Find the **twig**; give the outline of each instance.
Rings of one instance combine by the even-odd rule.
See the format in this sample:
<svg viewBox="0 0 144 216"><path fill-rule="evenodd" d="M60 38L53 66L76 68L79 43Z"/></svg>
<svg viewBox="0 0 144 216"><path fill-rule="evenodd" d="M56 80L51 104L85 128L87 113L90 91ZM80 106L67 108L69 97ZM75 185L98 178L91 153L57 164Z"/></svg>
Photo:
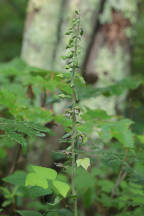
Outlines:
<svg viewBox="0 0 144 216"><path fill-rule="evenodd" d="M120 183L124 180L127 175L127 172L122 172L122 170L121 170L117 179L116 183L113 188L111 194L112 199L114 197L116 192L115 192L118 187L119 187Z"/></svg>
<svg viewBox="0 0 144 216"><path fill-rule="evenodd" d="M123 170L124 165L122 163L121 169L120 167L120 171L118 177L116 181L116 183L113 188L111 192L111 197L114 197L115 196L115 192L118 187L119 187L120 183L124 180L127 175L127 174L126 170L124 173ZM128 161L127 160L127 154L128 150L126 149L125 148L125 153L123 161L124 162Z"/></svg>
<svg viewBox="0 0 144 216"><path fill-rule="evenodd" d="M19 144L17 144L17 151L16 156L13 163L11 168L9 172L11 174L16 170L17 164L21 154L21 145Z"/></svg>

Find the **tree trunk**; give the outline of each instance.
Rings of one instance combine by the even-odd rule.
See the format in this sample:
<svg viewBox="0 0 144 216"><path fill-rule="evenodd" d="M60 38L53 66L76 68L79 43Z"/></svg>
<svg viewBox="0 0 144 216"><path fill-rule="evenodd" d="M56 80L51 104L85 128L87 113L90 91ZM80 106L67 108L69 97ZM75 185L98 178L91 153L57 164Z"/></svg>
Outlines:
<svg viewBox="0 0 144 216"><path fill-rule="evenodd" d="M62 24L63 15L67 5L67 1L65 0L30 0L28 5L26 23L25 22L25 27L23 43L21 56L26 62L33 66L46 69L51 69L53 68L57 50L58 44L60 40L61 22Z"/></svg>
<svg viewBox="0 0 144 216"><path fill-rule="evenodd" d="M104 10L99 17L100 23L98 28L93 29L93 33L88 46L86 54L84 59L82 68L83 74L87 82L93 84L97 87L104 87L122 79L127 77L130 74L132 47L133 25L135 24L137 15L137 9L138 1L133 0L129 1L120 0L118 5L116 4L116 0L111 1L106 1L104 6ZM123 111L124 106L125 95L118 97L113 96L113 97L107 99L107 98L101 96L96 99L91 99L85 102L92 108L96 108L95 107L104 109L110 113L108 114L113 114L117 111Z"/></svg>

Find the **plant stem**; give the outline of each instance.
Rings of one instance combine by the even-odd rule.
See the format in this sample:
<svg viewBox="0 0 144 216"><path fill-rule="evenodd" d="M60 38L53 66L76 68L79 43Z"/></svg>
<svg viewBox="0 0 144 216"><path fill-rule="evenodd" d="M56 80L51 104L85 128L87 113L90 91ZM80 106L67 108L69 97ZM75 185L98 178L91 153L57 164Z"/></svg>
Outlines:
<svg viewBox="0 0 144 216"><path fill-rule="evenodd" d="M66 48L67 50L68 48L68 54L64 56L63 55L64 59L67 59L67 64L65 68L67 70L69 70L70 79L67 81L70 81L72 93L71 98L72 106L70 112L70 117L72 121L72 129L71 140L72 156L71 160L72 166L72 174L71 178L72 192L73 201L74 207L73 205L74 211L74 216L78 216L78 209L77 205L78 201L76 190L75 182L76 168L76 157L77 141L78 137L77 124L77 116L79 112L80 109L77 106L78 99L77 98L77 93L76 82L75 82L78 75L77 73L78 65L78 55L80 54L79 45L79 40L80 40L83 33L82 29L80 29L80 15L78 11L75 11L75 16L72 20L72 25L66 33L66 35L70 35L71 37Z"/></svg>
<svg viewBox="0 0 144 216"><path fill-rule="evenodd" d="M77 132L76 131L76 117L75 110L76 100L75 89L73 85L72 88L72 122L73 120L72 129L72 194L74 198L74 216L77 216L78 215L77 204L77 200L75 186L75 172L76 160L75 162L76 155L75 150L76 136ZM74 80L74 76L73 78L72 82Z"/></svg>
<svg viewBox="0 0 144 216"><path fill-rule="evenodd" d="M71 82L72 92L72 123L73 121L72 126L72 193L74 200L74 216L78 216L77 198L77 196L75 186L75 176L76 160L76 148L75 150L77 140L77 136L76 123L77 121L75 109L77 101L75 85L75 77L76 69L74 61L73 62L72 78ZM75 40L74 51L74 57L78 62L77 51L77 36ZM76 32L80 33L79 32L79 23L76 30Z"/></svg>
<svg viewBox="0 0 144 216"><path fill-rule="evenodd" d="M124 173L123 170L124 166L123 163L120 169L120 173L119 171L118 177L116 181L116 183L112 189L111 194L112 199L115 195L115 192L116 190L119 186L123 180L124 180L128 173L125 171ZM123 162L126 162L127 160L127 149L125 149L125 153Z"/></svg>
<svg viewBox="0 0 144 216"><path fill-rule="evenodd" d="M17 144L17 151L15 159L14 158L12 166L9 172L11 174L16 170L17 164L21 154L21 145L19 144Z"/></svg>

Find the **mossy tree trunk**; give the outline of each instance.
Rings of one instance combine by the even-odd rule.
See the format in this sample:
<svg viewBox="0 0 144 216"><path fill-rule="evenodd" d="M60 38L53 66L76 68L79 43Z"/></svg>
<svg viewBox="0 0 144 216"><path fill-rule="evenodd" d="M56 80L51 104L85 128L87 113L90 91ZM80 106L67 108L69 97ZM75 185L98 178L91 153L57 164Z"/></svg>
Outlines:
<svg viewBox="0 0 144 216"><path fill-rule="evenodd" d="M48 69L52 69L54 66L57 50L60 39L61 25L63 21L63 14L64 14L67 7L67 1L65 0L29 0L27 11L27 18L26 18L24 34L22 50L21 57L28 63L33 66L36 66L42 68Z"/></svg>

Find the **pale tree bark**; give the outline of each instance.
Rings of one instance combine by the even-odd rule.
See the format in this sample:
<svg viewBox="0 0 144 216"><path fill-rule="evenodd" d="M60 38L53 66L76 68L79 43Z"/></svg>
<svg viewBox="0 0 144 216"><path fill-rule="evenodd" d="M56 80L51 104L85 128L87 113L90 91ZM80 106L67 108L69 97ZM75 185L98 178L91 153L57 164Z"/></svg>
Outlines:
<svg viewBox="0 0 144 216"><path fill-rule="evenodd" d="M56 52L56 48L58 45L60 38L59 39L60 31L60 27L63 17L64 12L67 4L67 0L30 0L28 4L27 12L27 16L25 26L24 36L21 57L28 63L33 66L36 66L42 68L48 69L52 69L53 68Z"/></svg>
<svg viewBox="0 0 144 216"><path fill-rule="evenodd" d="M83 48L86 45L91 35L92 27L94 24L94 17L95 17L94 13L97 13L99 2L99 0L82 0L84 1L76 0L29 0L27 12L27 16L25 26L24 36L23 40L22 53L21 55L24 60L31 65L47 69L51 69L51 68L55 69L59 71L63 70L64 64L65 64L61 59L61 57L64 53L66 44L65 33L70 25L72 17L74 13L74 10L80 8L82 16L81 22L84 27L85 33L85 40L83 40Z"/></svg>

